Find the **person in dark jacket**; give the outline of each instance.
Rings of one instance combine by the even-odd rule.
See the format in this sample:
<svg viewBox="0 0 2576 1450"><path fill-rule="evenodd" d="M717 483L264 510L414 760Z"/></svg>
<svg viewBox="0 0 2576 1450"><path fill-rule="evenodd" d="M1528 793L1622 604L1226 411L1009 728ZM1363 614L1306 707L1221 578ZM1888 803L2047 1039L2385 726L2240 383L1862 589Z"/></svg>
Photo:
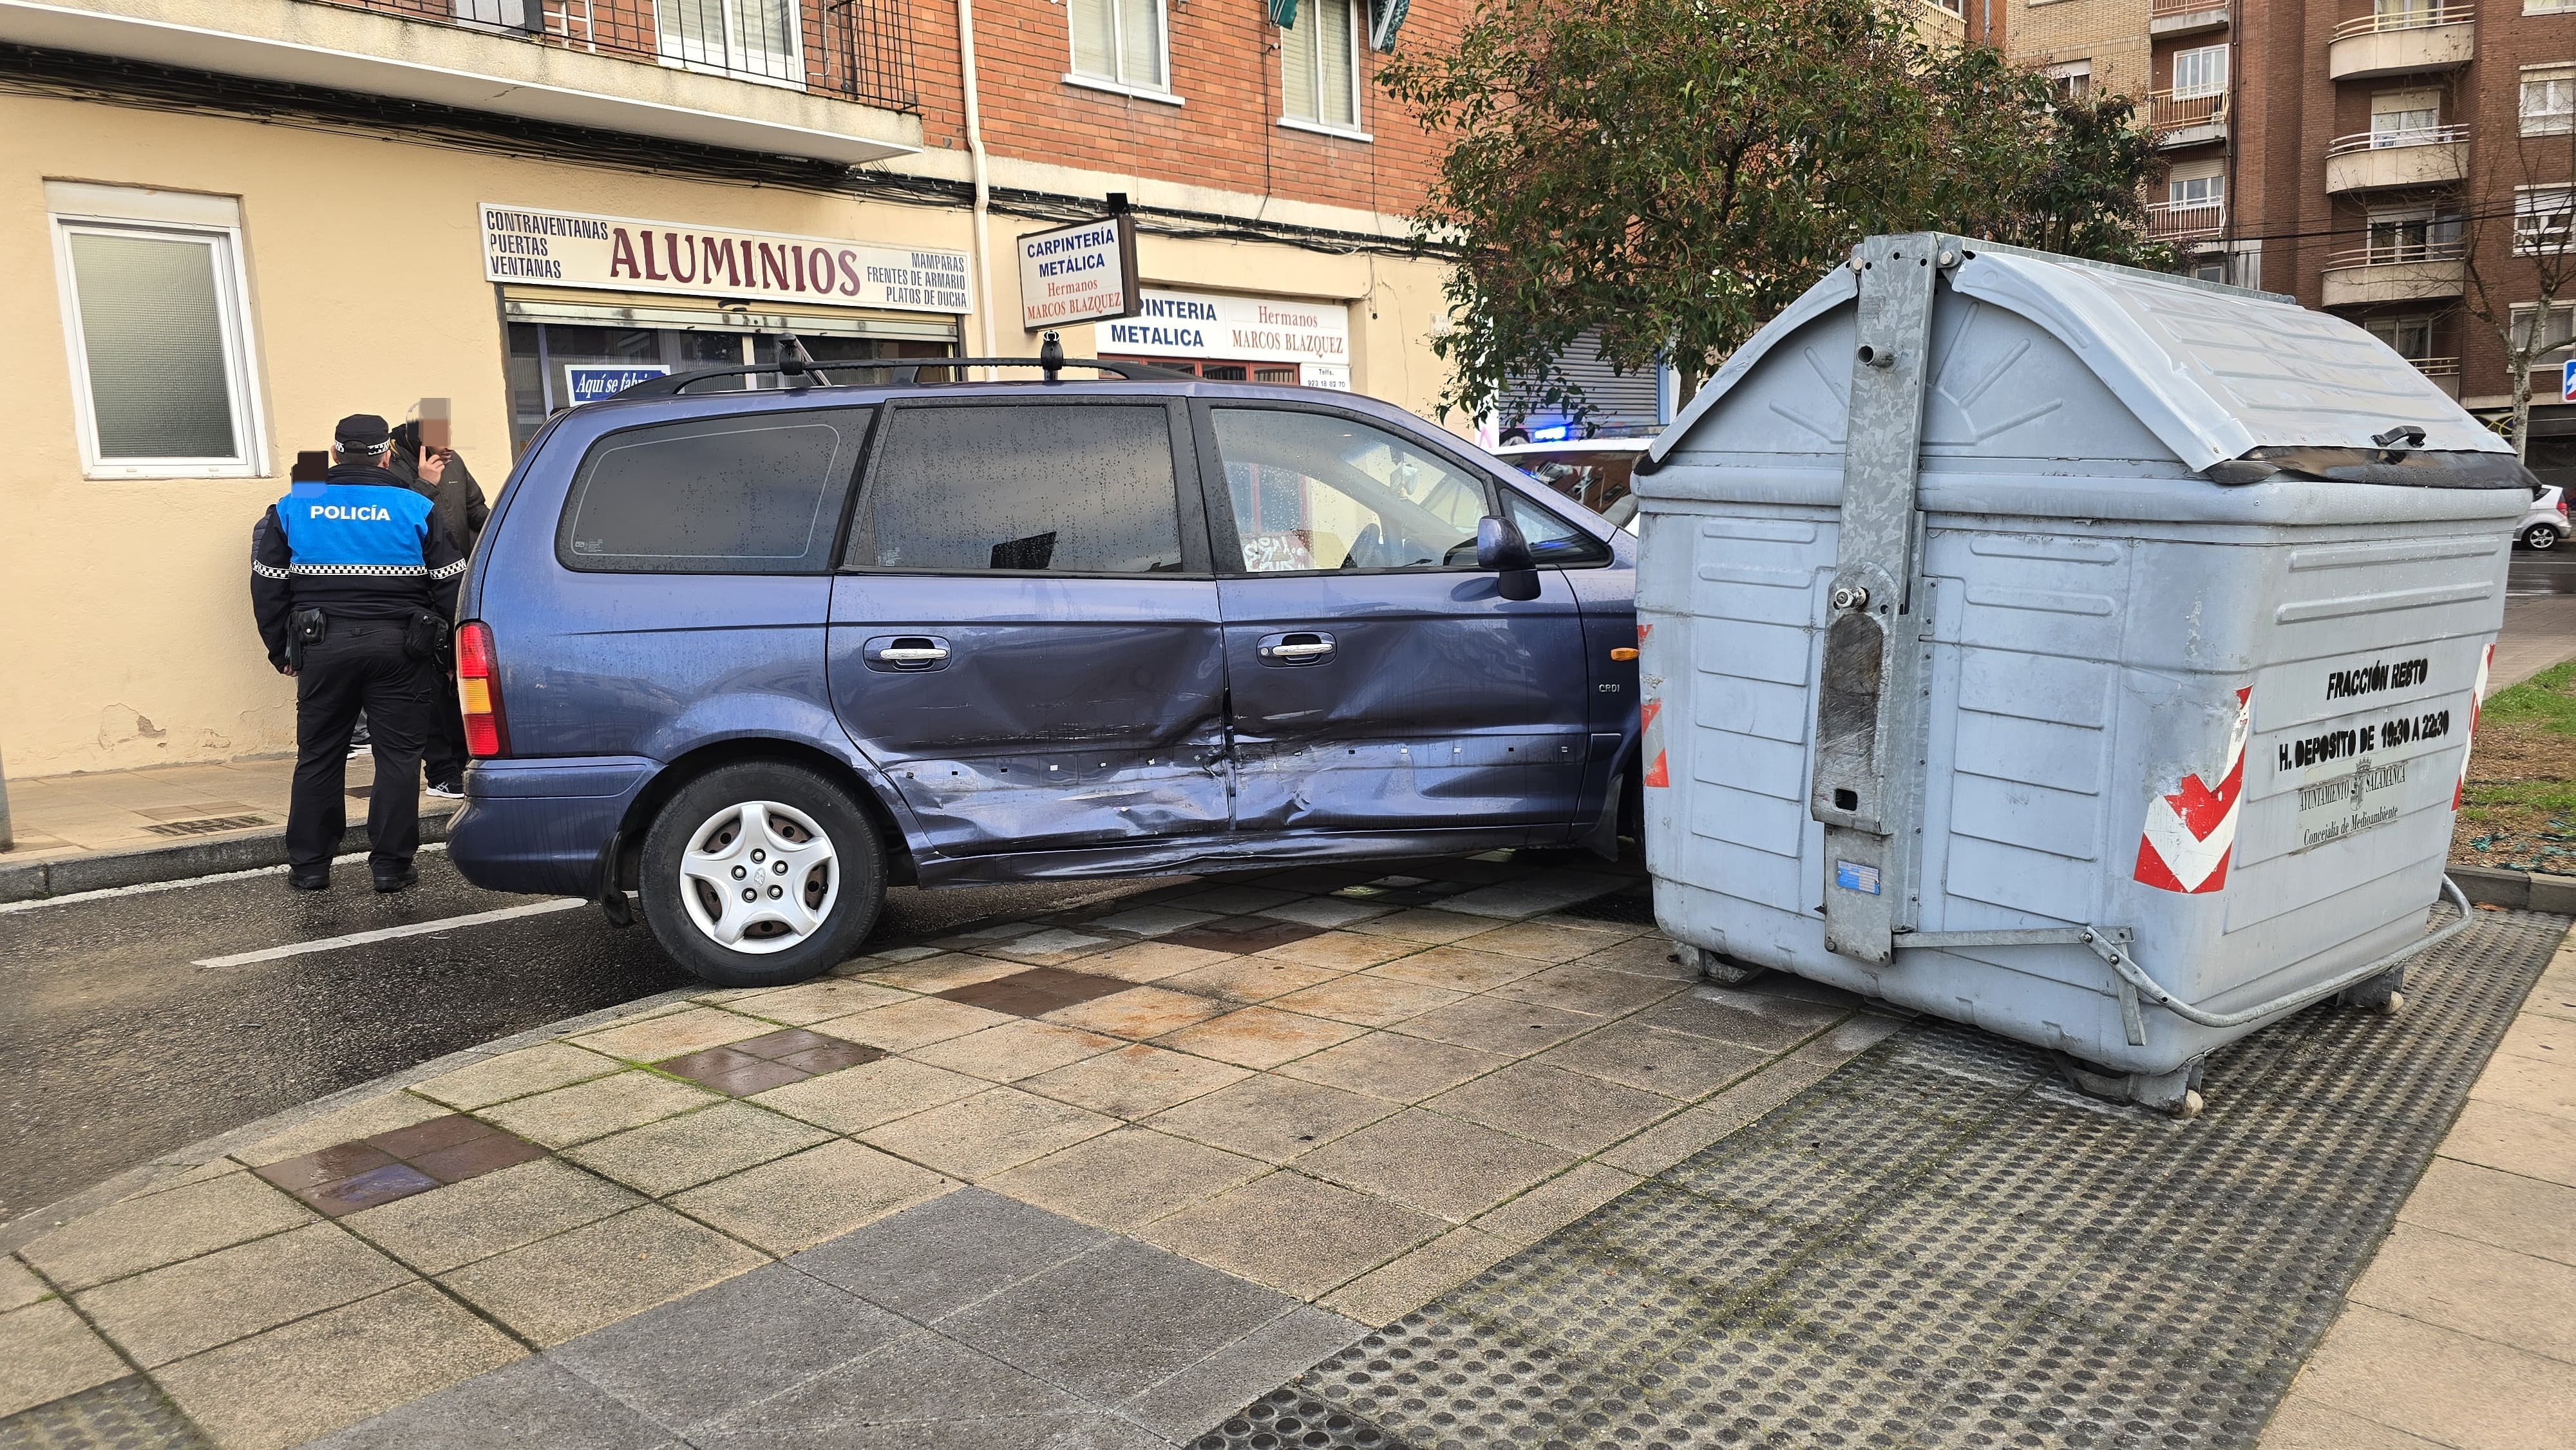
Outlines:
<svg viewBox="0 0 2576 1450"><path fill-rule="evenodd" d="M377 892L399 892L417 881L419 768L466 556L436 517L431 503L384 466L393 446L385 421L377 415L351 415L335 427L333 466L320 483L299 482L264 514L252 532L251 589L255 620L274 667L297 680L297 758L286 835L292 888L327 890L332 858L345 829L345 763L349 738L362 708L371 720L375 773L368 816L370 874ZM443 467L434 456L419 463L419 475L435 485Z"/></svg>
<svg viewBox="0 0 2576 1450"><path fill-rule="evenodd" d="M466 555L470 556L491 511L464 460L452 449L430 450L424 446L418 421L407 421L391 429L393 444L387 467L416 492L432 500L434 515ZM431 795L457 799L463 796L463 772L468 759L459 702L451 680L445 680L435 707L423 761ZM440 467L435 473L425 473L423 463L434 455Z"/></svg>

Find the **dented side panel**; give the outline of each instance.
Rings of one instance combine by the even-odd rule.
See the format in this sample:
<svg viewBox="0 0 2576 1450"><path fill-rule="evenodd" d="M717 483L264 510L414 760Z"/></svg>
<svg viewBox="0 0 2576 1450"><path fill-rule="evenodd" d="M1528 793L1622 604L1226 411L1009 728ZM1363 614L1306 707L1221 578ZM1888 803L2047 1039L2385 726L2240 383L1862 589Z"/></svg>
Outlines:
<svg viewBox="0 0 2576 1450"><path fill-rule="evenodd" d="M831 697L843 725L900 792L924 828L921 846L953 855L1097 845L1225 831L1229 820L1223 715L1222 637L1214 583L1203 579L866 576L835 579L828 647ZM891 637L936 639L948 657L916 668L894 669L866 657L870 643Z"/></svg>
<svg viewBox="0 0 2576 1450"><path fill-rule="evenodd" d="M1234 718L1237 830L1371 829L1529 823L1563 827L1575 818L1590 747L1590 687L1575 596L1559 570L1540 570L1542 596L1527 602L1504 601L1492 574L1438 571L1228 577L1220 581ZM1261 656L1262 640L1284 632L1330 634L1334 652L1320 663L1284 664Z"/></svg>

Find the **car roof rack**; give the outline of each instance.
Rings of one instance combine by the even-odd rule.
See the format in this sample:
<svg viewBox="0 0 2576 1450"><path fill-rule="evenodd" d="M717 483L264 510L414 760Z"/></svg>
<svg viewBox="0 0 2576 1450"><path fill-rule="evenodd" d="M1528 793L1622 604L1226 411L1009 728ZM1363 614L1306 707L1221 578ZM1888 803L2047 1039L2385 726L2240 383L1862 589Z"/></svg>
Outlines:
<svg viewBox="0 0 2576 1450"><path fill-rule="evenodd" d="M786 358L775 364L700 369L645 379L617 392L616 398L679 396L693 383L721 377L776 374L786 379L819 379L824 386L857 386L832 383L829 372L889 373L886 386L907 387L919 385L919 372L925 368L947 369L1008 366L1041 368L1047 383L1057 383L1060 369L1071 367L1091 369L1130 381L1202 381L1192 374L1142 363L1066 357L1051 347L1048 354L1037 357L954 358L944 357L828 363Z"/></svg>

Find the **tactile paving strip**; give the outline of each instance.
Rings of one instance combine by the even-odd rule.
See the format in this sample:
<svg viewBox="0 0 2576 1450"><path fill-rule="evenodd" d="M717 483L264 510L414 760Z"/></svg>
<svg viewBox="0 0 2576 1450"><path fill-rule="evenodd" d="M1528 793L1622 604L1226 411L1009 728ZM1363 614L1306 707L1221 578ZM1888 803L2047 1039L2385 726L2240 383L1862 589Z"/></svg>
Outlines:
<svg viewBox="0 0 2576 1450"><path fill-rule="evenodd" d="M128 1376L0 1419L0 1450L208 1450L207 1443L157 1389L139 1376Z"/></svg>
<svg viewBox="0 0 2576 1450"><path fill-rule="evenodd" d="M2065 1447L2249 1447L2372 1254L2568 926L2564 917L2481 912L2471 929L2409 964L2406 1012L2394 1019L2321 1005L2213 1055L2204 1082L2210 1108L2190 1123L2090 1100L2062 1086L2042 1054L1948 1023L1918 1022L1758 1121L1313 1369L1195 1441L1200 1450L1572 1446Z"/></svg>

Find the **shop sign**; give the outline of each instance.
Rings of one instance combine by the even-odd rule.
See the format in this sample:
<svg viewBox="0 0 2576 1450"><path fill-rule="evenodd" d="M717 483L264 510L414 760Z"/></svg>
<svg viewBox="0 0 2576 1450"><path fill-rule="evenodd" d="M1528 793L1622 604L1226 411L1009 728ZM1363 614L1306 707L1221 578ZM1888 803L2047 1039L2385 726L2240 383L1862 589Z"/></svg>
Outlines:
<svg viewBox="0 0 2576 1450"><path fill-rule="evenodd" d="M600 365L566 364L567 402L581 404L603 400L647 379L667 376L671 370L668 365Z"/></svg>
<svg viewBox="0 0 2576 1450"><path fill-rule="evenodd" d="M1347 387L1350 356L1348 307L1342 304L1163 290L1142 288L1138 312L1134 318L1104 323L1097 332L1102 353L1259 362L1271 361L1305 363L1308 382L1315 365L1342 369L1342 385Z"/></svg>
<svg viewBox="0 0 2576 1450"><path fill-rule="evenodd" d="M1033 332L1071 324L1129 317L1136 314L1136 237L1132 215L1123 214L1095 221L1019 236L1018 246L1024 329Z"/></svg>
<svg viewBox="0 0 2576 1450"><path fill-rule="evenodd" d="M1344 364L1306 363L1301 365L1300 380L1304 386L1343 391L1351 390L1350 367Z"/></svg>
<svg viewBox="0 0 2576 1450"><path fill-rule="evenodd" d="M760 301L819 303L903 311L955 314L968 313L967 259L964 253L489 203L481 205L481 242L488 281Z"/></svg>

